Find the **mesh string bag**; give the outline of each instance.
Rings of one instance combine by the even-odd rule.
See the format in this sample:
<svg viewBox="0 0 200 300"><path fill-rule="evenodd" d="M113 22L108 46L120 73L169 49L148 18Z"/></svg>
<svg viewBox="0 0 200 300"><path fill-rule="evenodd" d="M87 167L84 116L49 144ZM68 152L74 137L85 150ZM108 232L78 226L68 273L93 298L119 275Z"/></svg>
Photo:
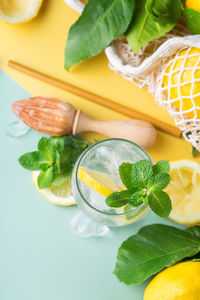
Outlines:
<svg viewBox="0 0 200 300"><path fill-rule="evenodd" d="M184 138L194 146L200 152L200 35L191 35L181 19L173 30L162 37L149 43L138 53L134 54L130 46L123 37L112 42L110 46L105 49L106 54L109 62L109 67L121 76L142 88L146 88L154 97L155 101L169 112L176 124L181 130ZM79 13L81 13L84 7L83 3L78 0L64 0L67 4Z"/></svg>

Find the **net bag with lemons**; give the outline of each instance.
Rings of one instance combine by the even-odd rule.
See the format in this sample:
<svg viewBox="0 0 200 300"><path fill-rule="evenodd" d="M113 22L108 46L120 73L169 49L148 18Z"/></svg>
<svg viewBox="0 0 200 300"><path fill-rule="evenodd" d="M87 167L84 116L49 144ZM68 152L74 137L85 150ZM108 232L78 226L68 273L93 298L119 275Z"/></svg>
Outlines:
<svg viewBox="0 0 200 300"><path fill-rule="evenodd" d="M200 35L192 35L188 28L192 27L195 32L197 24L186 26L182 16L178 23L171 31L160 37L151 41L141 48L140 52L134 53L131 47L124 38L115 39L105 50L109 63L109 67L117 73L140 87L146 88L154 97L156 102L167 110L173 118L177 126L182 130L183 136L190 143L198 150L200 150ZM199 14L195 16L199 22L200 26L200 1L188 0L182 3L186 5L185 16L188 12ZM65 0L66 3L79 13L81 13L84 7L83 1L75 0Z"/></svg>

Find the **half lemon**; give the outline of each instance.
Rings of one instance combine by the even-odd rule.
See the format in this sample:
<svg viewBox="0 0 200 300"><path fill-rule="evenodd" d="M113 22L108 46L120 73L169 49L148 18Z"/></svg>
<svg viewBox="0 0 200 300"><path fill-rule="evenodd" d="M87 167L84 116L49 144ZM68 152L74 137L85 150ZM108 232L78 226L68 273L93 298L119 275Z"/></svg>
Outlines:
<svg viewBox="0 0 200 300"><path fill-rule="evenodd" d="M40 171L33 171L32 174L32 179L36 187L41 194L49 201L54 204L63 206L67 206L76 205L75 199L74 198L72 194L71 187L71 182L70 178L67 179L65 183L58 187L56 187L52 185L50 187L43 189L41 189L38 187L37 180L40 173Z"/></svg>
<svg viewBox="0 0 200 300"><path fill-rule="evenodd" d="M31 20L38 15L40 8L42 4L43 0L28 0L24 1L14 0L3 0L1 1L0 2L0 21L7 22L5 23L15 24L27 22Z"/></svg>
<svg viewBox="0 0 200 300"><path fill-rule="evenodd" d="M194 161L190 160L181 160L175 161L170 163L170 173L171 181L165 190L171 198L172 204L172 210L169 217L174 222L182 224L191 225L198 224L200 221L200 164Z"/></svg>

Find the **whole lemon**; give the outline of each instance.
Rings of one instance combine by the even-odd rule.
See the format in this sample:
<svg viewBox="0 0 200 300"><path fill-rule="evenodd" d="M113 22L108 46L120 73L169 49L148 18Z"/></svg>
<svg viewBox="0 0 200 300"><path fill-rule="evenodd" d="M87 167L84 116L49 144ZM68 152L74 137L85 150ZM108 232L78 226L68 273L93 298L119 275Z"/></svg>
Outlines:
<svg viewBox="0 0 200 300"><path fill-rule="evenodd" d="M168 96L171 103L177 108L178 112L183 112L187 117L192 118L200 118L200 48L191 47L178 52L168 65L164 72L165 73L163 78L162 85L164 87L166 87L165 91Z"/></svg>
<svg viewBox="0 0 200 300"><path fill-rule="evenodd" d="M167 268L165 269L156 276L154 278L146 288L143 300L200 300L200 262L188 261L190 262L183 262Z"/></svg>
<svg viewBox="0 0 200 300"><path fill-rule="evenodd" d="M186 0L186 8L190 8L196 10L200 12L200 0Z"/></svg>

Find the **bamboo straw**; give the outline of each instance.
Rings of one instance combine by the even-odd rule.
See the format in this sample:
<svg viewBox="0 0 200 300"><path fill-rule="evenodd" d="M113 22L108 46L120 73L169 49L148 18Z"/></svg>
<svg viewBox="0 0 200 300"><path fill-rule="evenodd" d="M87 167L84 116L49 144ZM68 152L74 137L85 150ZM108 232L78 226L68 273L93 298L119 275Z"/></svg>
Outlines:
<svg viewBox="0 0 200 300"><path fill-rule="evenodd" d="M83 89L77 87L65 82L59 80L25 66L11 60L8 62L8 66L26 74L45 82L52 85L62 89L66 91L77 95L103 106L132 118L140 119L151 123L158 129L173 136L177 137L181 137L181 130L174 126L168 124L164 122L142 113L136 111L123 105L119 104L115 102L94 94Z"/></svg>

